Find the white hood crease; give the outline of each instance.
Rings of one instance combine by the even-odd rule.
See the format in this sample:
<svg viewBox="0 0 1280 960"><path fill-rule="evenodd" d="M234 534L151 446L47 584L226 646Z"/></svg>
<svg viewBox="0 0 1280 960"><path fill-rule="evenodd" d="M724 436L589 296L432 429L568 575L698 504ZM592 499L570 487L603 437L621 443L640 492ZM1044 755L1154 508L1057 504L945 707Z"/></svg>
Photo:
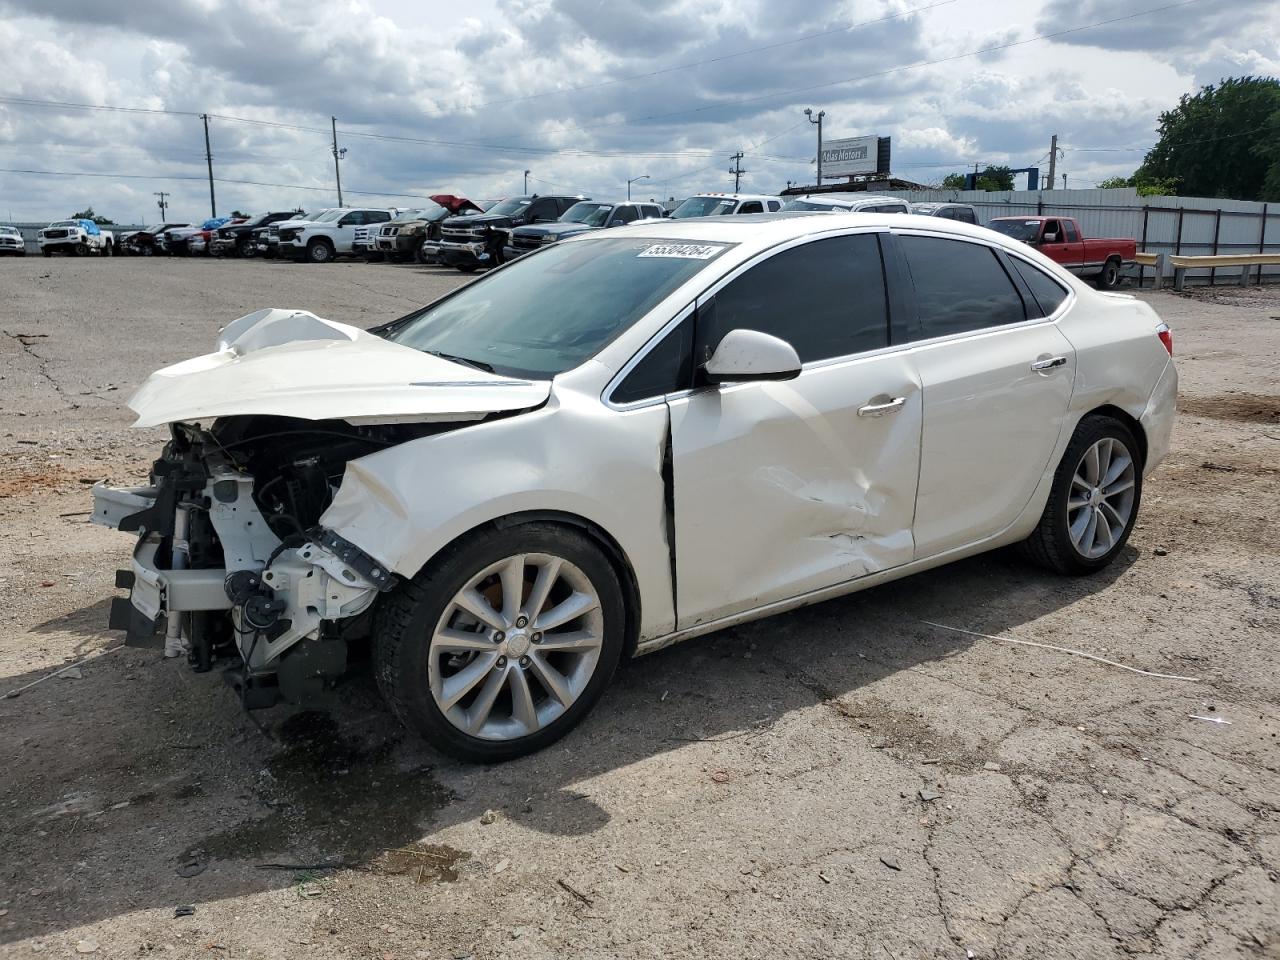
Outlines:
<svg viewBox="0 0 1280 960"><path fill-rule="evenodd" d="M549 395L551 382L514 379L463 366L383 339L352 326L326 320L306 311L264 309L237 319L221 330L216 351L166 367L150 375L128 403L138 417L135 428L236 415L271 415L313 420L340 419L357 424L477 419L491 413L524 409L541 405Z"/></svg>

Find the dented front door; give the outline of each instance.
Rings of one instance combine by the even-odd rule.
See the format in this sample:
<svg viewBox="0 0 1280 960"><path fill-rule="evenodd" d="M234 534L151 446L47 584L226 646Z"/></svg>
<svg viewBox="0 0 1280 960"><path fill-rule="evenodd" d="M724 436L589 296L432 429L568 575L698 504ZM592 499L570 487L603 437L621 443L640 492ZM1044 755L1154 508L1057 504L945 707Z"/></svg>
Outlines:
<svg viewBox="0 0 1280 960"><path fill-rule="evenodd" d="M912 523L918 476L922 415L920 383L908 351L898 350L809 366L792 381L746 383L702 390L670 401L673 469L678 630L907 563L913 559Z"/></svg>

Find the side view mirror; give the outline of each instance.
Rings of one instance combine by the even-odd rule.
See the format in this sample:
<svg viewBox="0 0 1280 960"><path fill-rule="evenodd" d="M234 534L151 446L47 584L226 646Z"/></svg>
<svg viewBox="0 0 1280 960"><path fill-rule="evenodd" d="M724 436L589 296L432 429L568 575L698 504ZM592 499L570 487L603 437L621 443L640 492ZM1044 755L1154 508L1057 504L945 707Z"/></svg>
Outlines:
<svg viewBox="0 0 1280 960"><path fill-rule="evenodd" d="M796 378L801 371L801 362L793 346L784 340L759 331L740 328L731 331L724 336L703 369L710 383L726 383L763 380L780 381Z"/></svg>
<svg viewBox="0 0 1280 960"><path fill-rule="evenodd" d="M1043 234L1041 241L1043 243L1054 243L1058 242L1058 234L1050 232Z"/></svg>

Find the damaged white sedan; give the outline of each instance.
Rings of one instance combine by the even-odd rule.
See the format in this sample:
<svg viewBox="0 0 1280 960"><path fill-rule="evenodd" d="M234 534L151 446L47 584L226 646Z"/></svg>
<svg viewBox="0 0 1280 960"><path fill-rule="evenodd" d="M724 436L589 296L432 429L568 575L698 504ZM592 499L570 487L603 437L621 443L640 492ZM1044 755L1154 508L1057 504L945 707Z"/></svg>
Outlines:
<svg viewBox="0 0 1280 960"><path fill-rule="evenodd" d="M518 757L561 738L597 701L621 659L730 625L834 597L1004 545L1022 543L1031 558L1068 575L1105 567L1125 545L1138 511L1143 481L1167 453L1177 390L1170 332L1148 305L1128 296L1096 292L1026 246L977 227L912 216L785 214L642 224L553 244L370 333L294 310L262 310L225 327L215 352L156 372L130 402L142 427L169 424L172 436L144 489L95 488L95 520L139 535L131 568L121 571L111 620L134 643L166 643L202 670L229 656L228 675L250 707L310 698L342 676L354 645L371 643L377 682L400 719L446 752L482 762Z"/></svg>

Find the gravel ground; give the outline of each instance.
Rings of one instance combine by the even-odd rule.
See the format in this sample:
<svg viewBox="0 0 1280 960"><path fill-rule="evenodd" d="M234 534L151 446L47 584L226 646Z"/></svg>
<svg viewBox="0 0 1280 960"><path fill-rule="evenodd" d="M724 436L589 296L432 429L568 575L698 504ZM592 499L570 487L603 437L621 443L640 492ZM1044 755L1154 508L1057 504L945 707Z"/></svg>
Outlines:
<svg viewBox="0 0 1280 960"><path fill-rule="evenodd" d="M198 675L149 651L127 650L104 627L113 571L128 556L130 537L86 524L87 483L141 478L161 435L129 429L124 399L150 369L208 349L221 322L266 305L300 307L361 326L392 317L457 285L456 272L396 265L33 259L0 263L0 579L9 599L0 618L0 697L86 655L103 654L0 703L0 955L360 957L1055 958L1280 958L1280 708L1275 651L1280 615L1275 506L1280 489L1280 299L1275 291L1145 295L1174 327L1184 393L1173 453L1149 486L1129 549L1103 576L1054 578L998 553L686 644L629 664L593 715L561 744L527 760L488 769L449 762L396 726L366 678L345 685L326 710L243 713L215 674ZM923 621L1080 650L1183 680L1147 676L1070 655L939 629Z"/></svg>

